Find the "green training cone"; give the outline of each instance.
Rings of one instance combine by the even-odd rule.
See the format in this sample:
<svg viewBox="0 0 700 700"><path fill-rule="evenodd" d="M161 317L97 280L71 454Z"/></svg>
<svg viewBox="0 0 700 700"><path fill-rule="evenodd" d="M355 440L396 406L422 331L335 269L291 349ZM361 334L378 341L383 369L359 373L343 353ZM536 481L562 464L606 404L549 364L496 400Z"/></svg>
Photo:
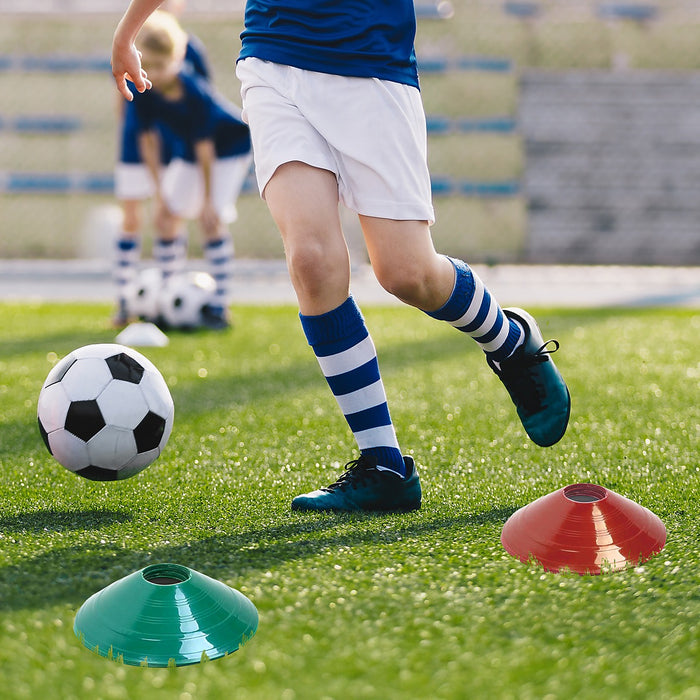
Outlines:
<svg viewBox="0 0 700 700"><path fill-rule="evenodd" d="M235 651L253 637L258 627L258 613L252 602L243 594L219 581L181 565L170 563L163 563L149 566L112 583L86 600L76 614L74 632L84 646L95 653L128 665L162 667L186 665L219 658Z"/></svg>

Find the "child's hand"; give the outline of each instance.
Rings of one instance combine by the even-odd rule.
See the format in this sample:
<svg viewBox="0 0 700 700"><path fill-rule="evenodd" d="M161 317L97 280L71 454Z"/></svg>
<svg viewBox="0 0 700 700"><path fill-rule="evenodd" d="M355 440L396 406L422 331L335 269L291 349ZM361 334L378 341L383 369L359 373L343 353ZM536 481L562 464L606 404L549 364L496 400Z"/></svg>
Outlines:
<svg viewBox="0 0 700 700"><path fill-rule="evenodd" d="M111 63L113 75L119 92L129 101L133 101L133 96L126 82L127 80L131 81L140 93L152 87L152 82L148 80L146 71L141 67L141 52L138 51L133 43L129 43L125 48L119 48L116 38L113 44Z"/></svg>

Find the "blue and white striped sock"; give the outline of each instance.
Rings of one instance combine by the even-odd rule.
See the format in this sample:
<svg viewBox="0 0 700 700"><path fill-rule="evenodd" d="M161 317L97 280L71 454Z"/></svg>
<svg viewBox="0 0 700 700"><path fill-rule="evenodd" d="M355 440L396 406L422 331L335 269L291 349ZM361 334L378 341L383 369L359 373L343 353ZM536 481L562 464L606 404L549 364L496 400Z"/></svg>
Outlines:
<svg viewBox="0 0 700 700"><path fill-rule="evenodd" d="M234 248L232 239L228 234L217 239L206 241L204 248L204 254L208 264L209 272L216 282L216 295L215 306L223 310L228 307L230 300L233 275L233 266Z"/></svg>
<svg viewBox="0 0 700 700"><path fill-rule="evenodd" d="M384 387L380 376L376 351L360 310L350 296L345 302L335 309L322 315L312 316L299 315L307 340L315 352L323 373L352 431L362 454L376 457L379 469L391 470L405 477L405 466L389 411Z"/></svg>
<svg viewBox="0 0 700 700"><path fill-rule="evenodd" d="M186 257L187 241L186 236L182 235L172 239L167 239L159 238L153 241L153 258L162 275L164 281L173 275L180 272L184 269Z"/></svg>
<svg viewBox="0 0 700 700"><path fill-rule="evenodd" d="M463 261L449 258L456 270L455 284L450 298L441 308L433 312L426 312L431 317L446 321L461 331L470 335L493 361L499 362L510 356L524 340L524 331L518 323L508 318L477 275Z"/></svg>
<svg viewBox="0 0 700 700"><path fill-rule="evenodd" d="M113 277L117 290L117 298L122 301L125 297L126 288L135 278L140 257L140 241L138 238L128 237L123 235L116 240Z"/></svg>

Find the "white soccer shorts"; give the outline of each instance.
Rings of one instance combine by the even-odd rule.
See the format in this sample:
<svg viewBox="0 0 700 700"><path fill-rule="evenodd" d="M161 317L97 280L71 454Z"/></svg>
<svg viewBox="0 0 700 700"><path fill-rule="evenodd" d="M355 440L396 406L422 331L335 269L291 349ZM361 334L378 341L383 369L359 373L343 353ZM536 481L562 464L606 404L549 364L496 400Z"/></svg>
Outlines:
<svg viewBox="0 0 700 700"><path fill-rule="evenodd" d="M180 159L173 159L166 168L162 178L161 187L164 202L172 213L185 219L196 219L201 213L204 197L204 180L200 165ZM212 200L221 222L228 223L235 221L237 217L236 202L251 167L252 154L218 159L212 164Z"/></svg>
<svg viewBox="0 0 700 700"><path fill-rule="evenodd" d="M314 72L252 58L238 62L236 71L242 85L243 119L250 125L259 191L263 197L266 185L278 167L286 162L299 161L333 172L337 176L340 200L349 208L362 215L399 220L423 220L434 223L430 178L427 163L427 141L425 116L419 91L412 86L371 78L356 78Z"/></svg>
<svg viewBox="0 0 700 700"><path fill-rule="evenodd" d="M115 165L114 174L114 183L115 197L120 200L143 200L151 198L155 193L155 184L148 168L144 163L131 163L119 162Z"/></svg>

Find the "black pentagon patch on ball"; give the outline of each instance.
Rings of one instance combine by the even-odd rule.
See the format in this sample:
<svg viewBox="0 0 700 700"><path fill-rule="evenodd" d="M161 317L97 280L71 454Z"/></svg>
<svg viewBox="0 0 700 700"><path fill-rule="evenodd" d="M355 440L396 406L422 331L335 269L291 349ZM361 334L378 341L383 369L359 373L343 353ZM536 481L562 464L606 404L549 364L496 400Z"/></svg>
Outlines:
<svg viewBox="0 0 700 700"><path fill-rule="evenodd" d="M133 432L138 452L141 453L157 448L164 433L166 422L164 418L150 411L149 411Z"/></svg>
<svg viewBox="0 0 700 700"><path fill-rule="evenodd" d="M42 438L50 454L53 454L49 443L48 434L44 428L42 424L40 419L38 419L39 430Z"/></svg>
<svg viewBox="0 0 700 700"><path fill-rule="evenodd" d="M71 403L66 416L65 427L69 432L87 442L102 429L106 425L98 404L96 400L87 400L85 401L74 401Z"/></svg>
<svg viewBox="0 0 700 700"><path fill-rule="evenodd" d="M123 352L105 359L105 361L114 379L121 380L136 384L140 383L145 370L134 358Z"/></svg>
<svg viewBox="0 0 700 700"><path fill-rule="evenodd" d="M118 473L116 470L103 468L94 466L89 466L74 472L77 474L92 481L114 481L118 479Z"/></svg>

